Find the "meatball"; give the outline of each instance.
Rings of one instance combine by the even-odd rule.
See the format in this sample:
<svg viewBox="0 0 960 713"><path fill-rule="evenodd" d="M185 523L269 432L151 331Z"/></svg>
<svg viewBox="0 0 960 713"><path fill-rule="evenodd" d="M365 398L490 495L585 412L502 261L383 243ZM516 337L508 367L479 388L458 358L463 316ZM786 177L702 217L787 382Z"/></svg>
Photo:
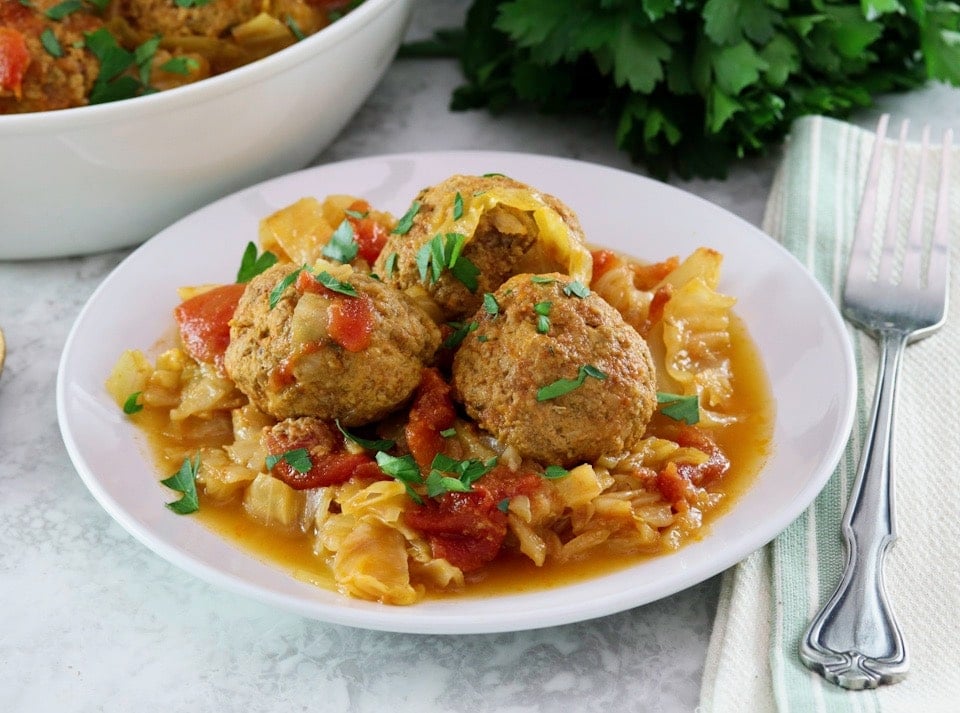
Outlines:
<svg viewBox="0 0 960 713"><path fill-rule="evenodd" d="M484 293L491 292L512 275L521 272L567 272L588 283L592 263L578 218L565 204L518 181L500 175L480 176L455 175L440 183L422 190L415 200L419 206L408 231L392 233L374 266L374 271L386 281L404 290L418 284L426 289L448 321L473 313L479 307ZM464 240L460 257L456 260L454 247L458 234ZM436 254L443 254L448 264L436 265Z"/></svg>
<svg viewBox="0 0 960 713"><path fill-rule="evenodd" d="M243 293L230 325L230 342L225 355L225 369L237 385L259 409L279 419L309 415L329 420L339 419L344 426L355 426L379 420L410 398L420 380L423 366L430 362L440 343L440 332L434 322L405 295L367 275L355 272L349 266L320 263L311 268L277 264L252 280Z"/></svg>
<svg viewBox="0 0 960 713"><path fill-rule="evenodd" d="M613 307L566 276L557 273L546 275L518 274L505 282L474 318L477 328L465 338L453 361L454 396L463 403L466 412L505 446L513 446L520 454L546 465L559 464L565 466L594 461L602 455L621 452L640 442L656 404L656 379L653 361L646 342Z"/></svg>
<svg viewBox="0 0 960 713"><path fill-rule="evenodd" d="M12 0L0 0L0 115L62 109L86 105L87 98L99 71L99 62L83 45L85 34L94 32L105 26L102 19L88 12L80 11L71 13L59 21L51 21L42 13L58 4L56 0L38 0L28 6ZM49 30L61 48L61 55L57 58L44 48L40 35Z"/></svg>

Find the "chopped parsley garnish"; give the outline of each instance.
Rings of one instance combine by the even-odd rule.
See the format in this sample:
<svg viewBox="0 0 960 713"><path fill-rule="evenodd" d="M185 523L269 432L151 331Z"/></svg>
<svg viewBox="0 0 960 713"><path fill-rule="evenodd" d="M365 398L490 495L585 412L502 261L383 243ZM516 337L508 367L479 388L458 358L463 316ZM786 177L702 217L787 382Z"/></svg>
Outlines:
<svg viewBox="0 0 960 713"><path fill-rule="evenodd" d="M539 284L550 284L555 282L555 278L549 276L543 275L534 275L530 277L532 283Z"/></svg>
<svg viewBox="0 0 960 713"><path fill-rule="evenodd" d="M63 56L63 49L58 39L51 28L44 29L39 38L42 46L47 52L47 53L56 58L59 58Z"/></svg>
<svg viewBox="0 0 960 713"><path fill-rule="evenodd" d="M349 220L344 219L333 233L321 252L323 256L344 263L349 263L358 255L359 247L352 224Z"/></svg>
<svg viewBox="0 0 960 713"><path fill-rule="evenodd" d="M398 253L392 251L387 257L385 264L386 272L386 277L391 278L396 269L396 265L398 258Z"/></svg>
<svg viewBox="0 0 960 713"><path fill-rule="evenodd" d="M493 316L499 315L500 306L496 299L495 295L491 293L485 293L483 297L483 305L486 312Z"/></svg>
<svg viewBox="0 0 960 713"><path fill-rule="evenodd" d="M171 58L159 66L159 69L165 72L182 76L188 76L191 72L196 71L199 67L199 63L195 58L179 56Z"/></svg>
<svg viewBox="0 0 960 713"><path fill-rule="evenodd" d="M269 308L272 309L276 307L286 289L294 283L298 277L300 273L307 266L303 266L286 275L271 291L269 295Z"/></svg>
<svg viewBox="0 0 960 713"><path fill-rule="evenodd" d="M672 419L685 422L689 425L693 425L699 422L699 402L697 394L686 396L661 392L657 392L657 403L661 405L660 412L664 415Z"/></svg>
<svg viewBox="0 0 960 713"><path fill-rule="evenodd" d="M362 211L364 212L348 209L344 210L344 212L346 215L355 219L360 220L364 219L368 217L369 213L368 211Z"/></svg>
<svg viewBox="0 0 960 713"><path fill-rule="evenodd" d="M265 464L268 470L272 470L276 465L282 461L286 463L299 473L303 474L309 472L313 466L309 453L305 448L297 448L285 452L281 454L271 454L266 457Z"/></svg>
<svg viewBox="0 0 960 713"><path fill-rule="evenodd" d="M269 251L265 251L258 256L257 246L251 241L247 245L241 259L241 263L237 273L236 280L237 283L245 283L250 281L254 277L260 274L276 263L278 259L276 255Z"/></svg>
<svg viewBox="0 0 960 713"><path fill-rule="evenodd" d="M558 465L550 465L545 468L543 476L548 479L557 479L565 477L569 475L569 470L566 469Z"/></svg>
<svg viewBox="0 0 960 713"><path fill-rule="evenodd" d="M545 334L549 331L550 325L549 315L552 307L552 302L548 301L542 301L534 305L534 311L537 316L537 333Z"/></svg>
<svg viewBox="0 0 960 713"><path fill-rule="evenodd" d="M315 279L325 287L330 290L347 296L356 297L358 294L355 288L351 283L338 280L332 276L329 272L322 271L314 275Z"/></svg>
<svg viewBox="0 0 960 713"><path fill-rule="evenodd" d="M438 281L445 268L472 292L475 292L478 286L477 277L480 273L479 269L467 258L461 255L467 237L458 233L448 233L443 236L437 234L419 249L415 258L421 280L433 283Z"/></svg>
<svg viewBox="0 0 960 713"><path fill-rule="evenodd" d="M571 392L583 385L588 376L598 380L604 380L608 377L604 372L591 365L581 365L578 370L578 376L574 379L559 379L538 389L536 393L536 399L540 402L553 399Z"/></svg>
<svg viewBox="0 0 960 713"><path fill-rule="evenodd" d="M588 297L590 294L590 289L585 285L579 281L575 280L564 286L563 291L566 296L574 296L582 299Z"/></svg>
<svg viewBox="0 0 960 713"><path fill-rule="evenodd" d="M405 455L401 457L395 457L381 451L376 454L376 461L382 472L403 483L410 498L418 504L423 504L423 500L413 488L414 485L423 485L423 479L418 466L412 455Z"/></svg>
<svg viewBox="0 0 960 713"><path fill-rule="evenodd" d="M392 233L402 235L408 233L412 227L414 218L419 212L421 205L419 201L413 201L406 213L402 216Z"/></svg>
<svg viewBox="0 0 960 713"><path fill-rule="evenodd" d="M452 215L454 221L459 220L463 215L463 198L459 190L455 195L454 199Z"/></svg>
<svg viewBox="0 0 960 713"><path fill-rule="evenodd" d="M184 8L194 8L201 7L207 4L213 0L174 0L175 4L179 7Z"/></svg>
<svg viewBox="0 0 960 713"><path fill-rule="evenodd" d="M350 433L340 424L339 419L335 419L335 424L338 429L346 439L362 447L367 450L376 451L388 451L396 445L395 440L385 439L368 439L362 438Z"/></svg>
<svg viewBox="0 0 960 713"><path fill-rule="evenodd" d="M165 504L168 508L180 515L190 514L199 510L199 500L196 487L196 479L200 464L200 457L199 452L193 461L186 457L178 472L168 478L161 480L161 484L182 494L181 499Z"/></svg>
<svg viewBox="0 0 960 713"><path fill-rule="evenodd" d="M47 18L56 21L60 21L71 14L81 9L83 5L82 0L64 0L64 1L48 9L43 13Z"/></svg>
<svg viewBox="0 0 960 713"><path fill-rule="evenodd" d="M475 320L470 322L449 322L446 324L454 330L444 341L442 345L446 348L453 349L459 346L467 335L478 328L478 324Z"/></svg>
<svg viewBox="0 0 960 713"><path fill-rule="evenodd" d="M123 405L123 412L128 415L132 415L139 412L144 408L140 401L142 393L141 391L136 391L128 396Z"/></svg>
<svg viewBox="0 0 960 713"><path fill-rule="evenodd" d="M510 498L503 498L497 505L497 509L501 511L502 513L507 514L508 510L509 510Z"/></svg>
<svg viewBox="0 0 960 713"><path fill-rule="evenodd" d="M418 504L423 504L423 500L413 486L425 486L428 497L435 497L450 492L470 492L474 483L489 472L497 463L496 456L483 462L477 459L457 460L439 452L432 461L428 475L425 479L412 455L395 457L381 451L376 454L377 463L384 473L403 483L409 496Z"/></svg>
<svg viewBox="0 0 960 713"><path fill-rule="evenodd" d="M440 431L440 435L445 438L447 438L455 436L457 432L455 428L450 428Z"/></svg>
<svg viewBox="0 0 960 713"><path fill-rule="evenodd" d="M496 457L483 461L476 459L456 460L439 452L431 462L431 469L425 481L428 497L434 497L449 492L470 492L474 483L490 471L497 463Z"/></svg>
<svg viewBox="0 0 960 713"><path fill-rule="evenodd" d="M299 26L295 19L290 14L284 14L284 23L295 37L297 41L301 41L305 39L306 35Z"/></svg>
<svg viewBox="0 0 960 713"><path fill-rule="evenodd" d="M99 71L88 98L91 105L130 98L155 91L149 84L150 65L160 41L160 36L151 38L130 52L121 47L111 33L105 28L100 28L95 31L84 35L86 48L98 59L100 64ZM127 70L136 65L138 71L138 76L127 75Z"/></svg>
<svg viewBox="0 0 960 713"><path fill-rule="evenodd" d="M485 173L481 175L484 177L506 177L506 175L502 173L493 172L491 173Z"/></svg>

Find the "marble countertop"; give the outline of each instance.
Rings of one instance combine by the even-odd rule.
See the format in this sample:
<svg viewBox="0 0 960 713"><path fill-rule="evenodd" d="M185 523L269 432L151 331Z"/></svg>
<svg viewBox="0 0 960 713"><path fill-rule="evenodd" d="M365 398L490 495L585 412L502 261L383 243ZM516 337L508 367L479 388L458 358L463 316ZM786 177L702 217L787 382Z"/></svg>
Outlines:
<svg viewBox="0 0 960 713"><path fill-rule="evenodd" d="M167 563L132 538L98 505L75 473L59 435L54 397L58 359L72 322L95 287L130 251L118 251L88 257L30 262L0 262L0 324L6 335L8 355L0 381L0 711L15 713L90 711L389 711L560 711L653 710L663 713L694 711L718 592L718 577L641 608L588 622L527 632L466 636L415 636L359 630L308 620L216 588ZM446 149L510 150L570 157L637 171L613 145L612 132L596 123L521 114L493 117L484 112L451 113L447 107L451 90L462 81L456 63L446 60L398 60L343 134L317 159L318 163L389 152ZM737 165L726 181L690 181L678 185L759 225L778 155ZM880 108L947 119L960 115L958 91L935 87L908 97L893 97L855 119L869 125ZM467 0L420 0L409 30L410 39L428 36L433 28L460 24Z"/></svg>

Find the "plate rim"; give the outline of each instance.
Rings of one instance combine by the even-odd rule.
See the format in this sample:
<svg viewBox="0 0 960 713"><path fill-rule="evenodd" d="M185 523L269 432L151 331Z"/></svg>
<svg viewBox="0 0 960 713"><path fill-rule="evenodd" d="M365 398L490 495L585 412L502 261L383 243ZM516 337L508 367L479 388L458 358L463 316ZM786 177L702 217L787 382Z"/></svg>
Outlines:
<svg viewBox="0 0 960 713"><path fill-rule="evenodd" d="M444 634L492 633L535 629L587 620L619 612L669 596L718 574L769 543L804 512L826 484L840 460L855 419L857 382L852 340L841 315L825 289L791 252L761 229L711 201L677 187L617 168L578 159L513 151L445 150L389 153L348 159L302 169L248 186L193 211L138 246L105 276L83 305L70 329L57 367L56 408L61 435L74 468L99 504L133 537L168 562L213 585L313 619L360 628L401 633ZM348 166L394 161L437 162L455 166L467 160L532 162L535 166L564 165L567 169L609 172L624 180L670 192L680 200L695 201L705 209L719 212L758 238L766 238L769 248L778 253L817 294L826 310L820 316L831 323L843 357L841 382L847 387L841 399L838 427L814 478L809 478L784 516L790 520L762 541L745 530L726 553L713 559L709 565L693 569L682 566L682 574L673 576L671 588L653 596L631 597L621 592L573 609L562 602L550 609L550 615L531 621L528 612L500 612L495 619L475 620L468 615L456 614L428 621L408 614L420 606L400 607L350 600L336 593L337 605L329 606L283 592L269 591L232 573L214 569L168 542L156 538L143 523L122 507L91 469L69 423L67 398L70 359L90 313L125 268L166 240L172 240L186 224L252 194L289 181L295 183L314 174L336 173ZM681 560L700 543L690 543L676 553L656 558L677 557ZM552 590L540 590L531 596L578 587L577 582ZM460 602L482 601L478 598L464 597L442 601ZM489 598L499 601L511 600L516 594ZM288 576L289 571L268 564ZM593 583L609 575L589 579ZM636 569L633 564L620 572Z"/></svg>

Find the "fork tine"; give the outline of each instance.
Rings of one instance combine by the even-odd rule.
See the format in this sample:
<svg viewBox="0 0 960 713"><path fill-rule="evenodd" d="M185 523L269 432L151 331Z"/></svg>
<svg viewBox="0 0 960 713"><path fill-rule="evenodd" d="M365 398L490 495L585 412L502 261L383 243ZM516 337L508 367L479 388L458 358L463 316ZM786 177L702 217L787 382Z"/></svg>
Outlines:
<svg viewBox="0 0 960 713"><path fill-rule="evenodd" d="M889 198L885 228L880 250L877 279L892 284L896 281L895 264L897 252L899 233L900 198L903 179L904 156L909 126L909 119L904 119L901 123L895 160L895 166ZM922 190L922 184L918 182L918 188Z"/></svg>
<svg viewBox="0 0 960 713"><path fill-rule="evenodd" d="M949 261L949 233L948 229L949 213L949 194L953 130L948 128L944 133L941 145L941 162L937 198L937 204L933 232L933 241L931 246L927 282L928 287L946 293L946 289Z"/></svg>
<svg viewBox="0 0 960 713"><path fill-rule="evenodd" d="M872 252L874 224L875 220L882 149L890 114L883 114L878 121L864 191L861 199L853 241L849 255L848 282L853 278L866 279L870 262L870 256Z"/></svg>
<svg viewBox="0 0 960 713"><path fill-rule="evenodd" d="M930 131L929 125L925 125L923 129L911 219L908 234L908 241L904 255L901 282L905 285L920 287L924 251L923 228L927 159Z"/></svg>

